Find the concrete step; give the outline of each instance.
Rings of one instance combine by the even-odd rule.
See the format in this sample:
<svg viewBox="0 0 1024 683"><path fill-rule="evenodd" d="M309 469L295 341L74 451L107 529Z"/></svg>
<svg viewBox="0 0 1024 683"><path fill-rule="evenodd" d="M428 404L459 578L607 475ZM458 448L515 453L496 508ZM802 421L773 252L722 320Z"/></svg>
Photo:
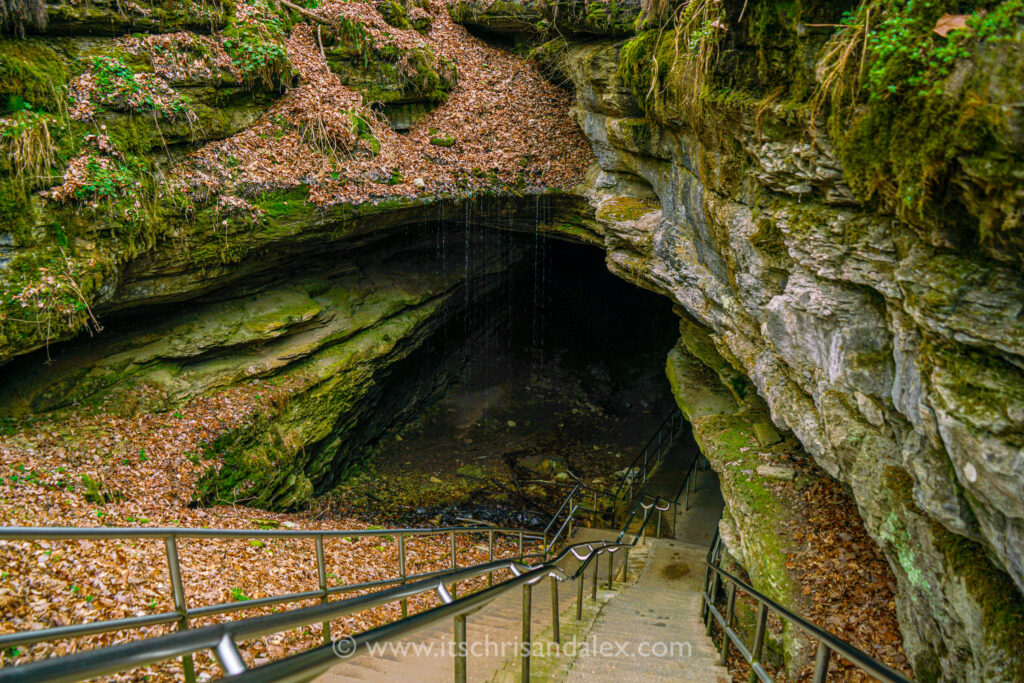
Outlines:
<svg viewBox="0 0 1024 683"><path fill-rule="evenodd" d="M699 615L704 549L670 540L651 541L651 552L638 579L605 607L589 635L595 642L610 644L613 648L583 653L577 658L567 680L573 683L668 680L724 683L730 680L727 670L718 665L717 654L704 633Z"/></svg>
<svg viewBox="0 0 1024 683"><path fill-rule="evenodd" d="M585 616L583 623L575 622L576 583L559 583L558 602L563 635L561 649L555 656L532 658L532 679L542 681L694 681L698 683L723 683L730 679L724 669L717 666L717 653L706 638L698 615L703 549L661 539L635 548L629 553L630 584L616 583L616 591L607 590L608 562L598 564L599 601L591 602L592 579L589 570L584 580ZM451 653L452 623L441 623L400 642L408 648L405 655L375 658L365 654L339 663L318 680L324 683L347 681L421 681L442 683L453 680L454 666ZM472 654L468 662L468 680L502 683L520 680L519 640L521 636L522 589L513 589L467 619L467 642ZM535 644L552 643L550 580L544 580L532 589L531 638ZM578 529L573 542L614 540L618 532L596 529ZM624 553L616 553L612 573L621 578ZM678 651L660 656L662 648L671 648L674 641ZM411 643L422 643L423 648L418 656ZM565 567L573 570L577 563L572 559ZM681 570L679 564L686 564L690 571Z"/></svg>

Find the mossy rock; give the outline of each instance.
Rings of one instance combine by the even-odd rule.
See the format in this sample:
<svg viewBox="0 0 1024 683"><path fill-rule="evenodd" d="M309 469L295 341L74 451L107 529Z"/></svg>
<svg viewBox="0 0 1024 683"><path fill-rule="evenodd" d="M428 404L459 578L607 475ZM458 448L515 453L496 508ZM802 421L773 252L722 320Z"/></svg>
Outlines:
<svg viewBox="0 0 1024 683"><path fill-rule="evenodd" d="M534 0L494 0L490 2L474 0L458 0L447 5L449 14L454 22L470 26L477 26L497 33L516 36L533 36L542 32L541 23L544 17Z"/></svg>
<svg viewBox="0 0 1024 683"><path fill-rule="evenodd" d="M632 221L650 213L660 210L660 205L657 201L646 199L640 199L632 197L615 197L602 202L596 214L598 220L617 222Z"/></svg>
<svg viewBox="0 0 1024 683"><path fill-rule="evenodd" d="M457 141L453 136L435 136L430 139L430 144L435 146L451 148L455 146Z"/></svg>
<svg viewBox="0 0 1024 683"><path fill-rule="evenodd" d="M410 30L413 26L405 6L396 0L382 0L375 5L377 10L388 24L396 28Z"/></svg>
<svg viewBox="0 0 1024 683"><path fill-rule="evenodd" d="M546 6L545 18L563 34L579 34L591 36L625 37L633 35L636 23L641 14L641 3L637 0L555 0Z"/></svg>
<svg viewBox="0 0 1024 683"><path fill-rule="evenodd" d="M223 28L233 13L234 5L233 0L186 0L171 2L143 0L126 4L117 0L90 0L86 2L71 0L47 0L45 4L45 18L41 21L0 23L0 32L19 33L19 28L26 32L53 35L88 35L111 36L139 32L173 32L177 31L210 32Z"/></svg>
<svg viewBox="0 0 1024 683"><path fill-rule="evenodd" d="M457 83L458 73L455 63L443 58L439 58L428 48L405 49L393 46L378 47L366 46L363 52L352 50L352 43L340 42L326 50L329 65L345 86L360 91L365 102L377 102L386 106L415 103L443 103ZM397 66L399 62L405 64L401 69Z"/></svg>
<svg viewBox="0 0 1024 683"><path fill-rule="evenodd" d="M53 112L59 111L66 101L67 85L70 75L58 53L40 40L2 40L0 44L0 115L23 109L26 104Z"/></svg>

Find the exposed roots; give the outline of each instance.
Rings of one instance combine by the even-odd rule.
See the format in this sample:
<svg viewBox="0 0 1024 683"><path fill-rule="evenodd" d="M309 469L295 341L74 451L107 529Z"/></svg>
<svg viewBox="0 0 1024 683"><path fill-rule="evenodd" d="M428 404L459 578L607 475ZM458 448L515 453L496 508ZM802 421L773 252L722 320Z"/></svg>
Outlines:
<svg viewBox="0 0 1024 683"><path fill-rule="evenodd" d="M878 0L863 0L854 15L857 19L854 23L845 25L833 35L826 47L826 51L819 63L817 77L817 86L810 100L814 119L822 112L826 102L830 102L832 111L840 114L852 108L858 88L863 76L872 12Z"/></svg>
<svg viewBox="0 0 1024 683"><path fill-rule="evenodd" d="M27 180L35 180L56 163L55 152L46 118L42 116L35 116L33 120L25 125L18 133L9 139L8 150L16 176L21 184L25 186Z"/></svg>

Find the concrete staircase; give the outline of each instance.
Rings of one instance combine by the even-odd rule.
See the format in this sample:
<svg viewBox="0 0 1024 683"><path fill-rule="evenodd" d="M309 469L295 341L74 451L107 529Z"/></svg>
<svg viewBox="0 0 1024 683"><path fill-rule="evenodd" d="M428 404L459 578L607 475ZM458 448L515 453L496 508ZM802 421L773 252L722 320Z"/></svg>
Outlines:
<svg viewBox="0 0 1024 683"><path fill-rule="evenodd" d="M404 654L360 655L350 660L343 660L318 679L318 683L340 683L344 681L451 683L454 675L452 653L453 627L448 623L434 625L398 642L398 647L408 647ZM518 645L521 640L523 606L521 589L513 589L493 601L483 609L467 618L468 681L519 681ZM533 643L551 642L551 581L545 579L532 589L531 631ZM559 584L558 591L562 643L575 639L581 642L585 634L576 621L576 582ZM608 563L603 559L599 564L599 589L597 605L591 601L591 572L587 571L582 626L589 629L601 608L616 592L607 590ZM534 657L532 662L533 680L563 680L571 661ZM595 529L579 529L573 536L574 543L598 540L614 540L618 532ZM644 552L630 554L630 571L635 579L643 567ZM621 575L623 554L615 553L614 575ZM566 563L567 568L575 569L575 559Z"/></svg>
<svg viewBox="0 0 1024 683"><path fill-rule="evenodd" d="M575 621L576 583L559 584L559 604L562 650L554 655L531 658L532 681L609 682L693 681L699 683L725 683L731 680L726 669L718 665L718 654L705 634L700 615L700 592L704 571L704 560L722 504L713 472L700 473L697 493L691 495L691 509L682 511L663 529L675 531L676 539L648 539L630 552L629 582L615 581L615 590L607 590L608 562L600 560L598 602L590 601L591 581L589 570L585 582L584 619ZM453 680L454 666L451 654L452 624L436 624L400 642L410 646L405 654L364 655L340 662L317 680L323 683L350 681L408 681L447 683ZM521 680L518 647L522 632L522 590L512 589L467 619L468 680L508 683ZM547 579L532 589L532 642L551 643L551 584ZM583 528L575 532L572 542L617 538L616 531ZM613 577L622 577L622 553L614 554ZM567 568L575 568L575 560L568 561Z"/></svg>
<svg viewBox="0 0 1024 683"><path fill-rule="evenodd" d="M577 658L566 680L570 683L624 683L632 681L691 681L697 683L724 683L731 680L726 669L718 664L718 654L705 634L700 617L700 597L706 548L666 539L648 541L651 548L639 579L606 604L589 634L592 642L615 644L606 651L586 651Z"/></svg>

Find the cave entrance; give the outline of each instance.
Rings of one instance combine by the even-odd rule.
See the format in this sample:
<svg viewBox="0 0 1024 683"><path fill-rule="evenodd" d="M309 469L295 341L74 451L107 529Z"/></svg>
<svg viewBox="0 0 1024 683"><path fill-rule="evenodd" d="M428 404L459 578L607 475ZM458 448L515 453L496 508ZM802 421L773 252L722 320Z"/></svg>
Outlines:
<svg viewBox="0 0 1024 683"><path fill-rule="evenodd" d="M442 253L454 248L467 264L476 259L464 250L488 250L504 264L496 278L467 278L460 312L452 314L435 346L440 349L409 372L423 372L422 363L444 368L446 388L430 406L421 407L407 423L382 437L367 463L330 493L347 511L364 506L368 515L393 510L404 523L486 521L533 524L525 510L544 512L568 490L558 485L579 480L604 488L619 484L615 474L627 466L675 404L664 371L666 355L678 339L678 322L669 300L610 274L601 249L528 233L486 230L472 243L460 232L470 227L437 226L438 261L445 268L460 268Z"/></svg>

